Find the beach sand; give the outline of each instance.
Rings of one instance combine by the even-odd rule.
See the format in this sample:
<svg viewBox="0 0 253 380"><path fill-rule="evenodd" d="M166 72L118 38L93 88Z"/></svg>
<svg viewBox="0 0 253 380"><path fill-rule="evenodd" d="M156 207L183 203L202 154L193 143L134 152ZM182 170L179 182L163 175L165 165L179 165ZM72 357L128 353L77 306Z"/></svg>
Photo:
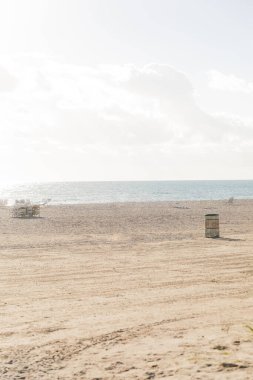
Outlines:
<svg viewBox="0 0 253 380"><path fill-rule="evenodd" d="M173 202L86 205L76 206L47 206L41 210L41 218L24 220L10 218L9 208L0 208L0 379L94 379L253 379L253 201L236 201L232 206L223 201ZM204 234L204 215L210 212L220 214L221 239L205 239Z"/></svg>

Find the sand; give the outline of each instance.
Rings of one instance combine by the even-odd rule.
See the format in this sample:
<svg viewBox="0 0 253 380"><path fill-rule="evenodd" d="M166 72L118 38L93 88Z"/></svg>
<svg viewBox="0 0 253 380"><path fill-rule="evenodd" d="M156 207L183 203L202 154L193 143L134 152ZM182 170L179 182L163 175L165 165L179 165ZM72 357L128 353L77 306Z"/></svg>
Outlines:
<svg viewBox="0 0 253 380"><path fill-rule="evenodd" d="M228 205L225 201L209 202L171 202L68 206L48 206L42 209L42 218L25 220L11 218L7 207L0 210L0 379L160 379L253 379L253 201L244 200ZM204 239L204 214L217 211L220 215L221 239Z"/></svg>

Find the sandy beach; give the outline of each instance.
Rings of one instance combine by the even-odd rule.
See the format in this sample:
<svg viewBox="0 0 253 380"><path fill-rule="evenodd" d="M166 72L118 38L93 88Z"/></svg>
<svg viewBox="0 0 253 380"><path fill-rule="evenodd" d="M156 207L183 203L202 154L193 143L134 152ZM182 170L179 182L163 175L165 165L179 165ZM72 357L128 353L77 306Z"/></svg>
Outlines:
<svg viewBox="0 0 253 380"><path fill-rule="evenodd" d="M1 207L0 213L0 379L47 379L83 379L87 380L122 379L253 379L253 201L237 200L231 206L224 201L172 202L87 205L75 206L47 206L41 210L41 218L24 220L11 218L9 208ZM204 214L216 211L220 216L221 239L205 239L204 234Z"/></svg>

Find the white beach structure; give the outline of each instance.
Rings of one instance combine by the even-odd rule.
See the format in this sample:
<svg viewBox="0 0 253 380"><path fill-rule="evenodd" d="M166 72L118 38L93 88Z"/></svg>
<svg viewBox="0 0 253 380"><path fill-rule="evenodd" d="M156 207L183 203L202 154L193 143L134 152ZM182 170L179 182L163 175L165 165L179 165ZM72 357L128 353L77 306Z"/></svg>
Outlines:
<svg viewBox="0 0 253 380"><path fill-rule="evenodd" d="M233 204L234 202L234 197L230 197L228 200L228 204Z"/></svg>

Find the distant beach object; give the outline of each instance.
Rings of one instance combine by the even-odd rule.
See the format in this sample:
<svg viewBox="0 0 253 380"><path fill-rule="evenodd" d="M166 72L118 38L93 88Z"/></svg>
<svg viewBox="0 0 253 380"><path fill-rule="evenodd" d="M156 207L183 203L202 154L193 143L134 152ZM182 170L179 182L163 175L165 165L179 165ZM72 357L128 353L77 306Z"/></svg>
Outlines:
<svg viewBox="0 0 253 380"><path fill-rule="evenodd" d="M17 218L29 218L40 217L40 207L48 204L51 200L51 199L47 198L49 199L44 199L40 202L34 204L29 200L31 199L25 199L15 200L15 203L12 209L12 217Z"/></svg>
<svg viewBox="0 0 253 380"><path fill-rule="evenodd" d="M49 199L43 199L41 203L41 205L47 205L51 200L51 198L47 198Z"/></svg>
<svg viewBox="0 0 253 380"><path fill-rule="evenodd" d="M219 238L219 214L206 214L205 217L205 237L208 238Z"/></svg>
<svg viewBox="0 0 253 380"><path fill-rule="evenodd" d="M31 205L31 203L30 199L21 199L19 200L15 200L15 206L26 206Z"/></svg>
<svg viewBox="0 0 253 380"><path fill-rule="evenodd" d="M228 204L233 204L234 200L234 197L230 197L228 200Z"/></svg>
<svg viewBox="0 0 253 380"><path fill-rule="evenodd" d="M8 200L6 199L0 199L0 207L4 207L7 206L8 202Z"/></svg>
<svg viewBox="0 0 253 380"><path fill-rule="evenodd" d="M28 218L39 217L40 215L40 205L34 204L34 205L26 203L15 203L15 204L12 210L12 217L17 218Z"/></svg>

